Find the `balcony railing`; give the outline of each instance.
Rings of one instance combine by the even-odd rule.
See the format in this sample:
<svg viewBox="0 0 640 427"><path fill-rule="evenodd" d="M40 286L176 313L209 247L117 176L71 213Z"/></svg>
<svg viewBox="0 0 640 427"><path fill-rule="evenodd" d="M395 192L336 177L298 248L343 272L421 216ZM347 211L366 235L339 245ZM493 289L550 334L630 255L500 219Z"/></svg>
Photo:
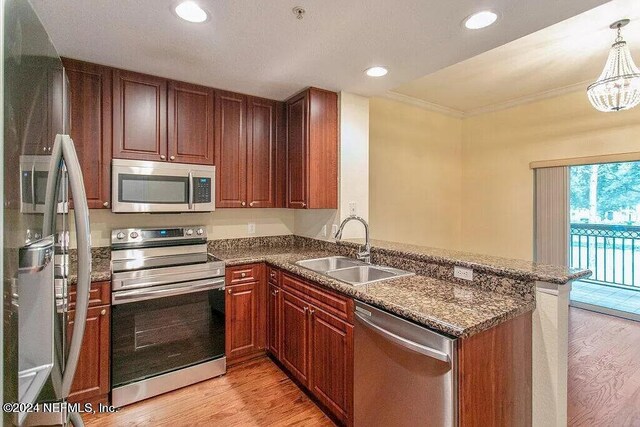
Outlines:
<svg viewBox="0 0 640 427"><path fill-rule="evenodd" d="M605 285L611 285L634 289L640 291L640 227L634 226L595 224L571 224L570 249L570 266L576 268L584 268L592 270L594 274L587 280Z"/></svg>

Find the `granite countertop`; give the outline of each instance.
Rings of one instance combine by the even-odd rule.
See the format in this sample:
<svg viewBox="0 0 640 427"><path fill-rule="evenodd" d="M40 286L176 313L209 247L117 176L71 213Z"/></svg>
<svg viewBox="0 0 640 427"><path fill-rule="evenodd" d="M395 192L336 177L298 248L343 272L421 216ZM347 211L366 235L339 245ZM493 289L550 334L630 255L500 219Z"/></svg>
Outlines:
<svg viewBox="0 0 640 427"><path fill-rule="evenodd" d="M534 309L535 301L529 301L512 296L480 289L474 286L457 284L420 275L410 276L356 287L297 266L295 262L301 260L335 255L336 252L291 246L279 247L250 247L230 250L211 248L211 254L224 261L227 266L264 262L303 277L320 285L380 308L422 325L455 337L467 337Z"/></svg>
<svg viewBox="0 0 640 427"><path fill-rule="evenodd" d="M91 282L107 281L111 280L111 270L110 247L99 247L97 248L92 248L92 259ZM77 252L74 250L70 250L70 269L68 279L68 284L77 284L77 273L76 269L77 265Z"/></svg>
<svg viewBox="0 0 640 427"><path fill-rule="evenodd" d="M506 275L524 280L542 281L562 285L574 280L590 276L593 273L589 270L572 269L567 267L543 264L530 261L492 256L466 252L435 248L373 239L370 241L372 254L378 251L382 251L424 261L457 265L491 273ZM359 245L364 244L364 239L354 239L339 243L345 245Z"/></svg>

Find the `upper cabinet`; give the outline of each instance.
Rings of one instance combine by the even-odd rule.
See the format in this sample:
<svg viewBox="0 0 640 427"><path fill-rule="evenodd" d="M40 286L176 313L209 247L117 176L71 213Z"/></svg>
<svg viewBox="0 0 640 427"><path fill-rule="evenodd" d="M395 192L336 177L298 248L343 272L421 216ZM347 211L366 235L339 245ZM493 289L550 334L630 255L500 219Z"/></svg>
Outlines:
<svg viewBox="0 0 640 427"><path fill-rule="evenodd" d="M247 134L247 202L250 207L269 208L276 206L276 173L275 165L277 153L276 138L276 128L277 102L260 98L250 97L248 109Z"/></svg>
<svg viewBox="0 0 640 427"><path fill-rule="evenodd" d="M336 93L314 88L310 88L287 100L287 183L286 208L323 209L337 209L337 201L338 181L337 177L338 137L337 123L338 101Z"/></svg>
<svg viewBox="0 0 640 427"><path fill-rule="evenodd" d="M246 207L261 208L282 207L284 199L284 166L280 163L280 174L277 173L278 158L284 160L284 144L278 145L278 128L282 133L284 128L283 104L275 101L228 92L216 91L215 100L216 140L216 208L232 208Z"/></svg>
<svg viewBox="0 0 640 427"><path fill-rule="evenodd" d="M216 91L215 100L215 111L216 129L215 146L216 168L216 208L234 208L246 206L246 177L247 141L246 137L247 99L245 95L221 91Z"/></svg>
<svg viewBox="0 0 640 427"><path fill-rule="evenodd" d="M70 112L69 125L69 133L74 142L83 175L86 194L89 208L110 208L110 172L112 129L112 104L111 100L112 76L112 70L108 67L67 59L63 60L69 84L69 108Z"/></svg>
<svg viewBox="0 0 640 427"><path fill-rule="evenodd" d="M186 83L171 81L168 85L168 152L169 160L181 163L188 163L208 165L214 165L214 91L210 88Z"/></svg>
<svg viewBox="0 0 640 427"><path fill-rule="evenodd" d="M161 78L122 70L115 70L113 85L113 157L117 158L160 161L167 159L167 116L166 111L167 81Z"/></svg>

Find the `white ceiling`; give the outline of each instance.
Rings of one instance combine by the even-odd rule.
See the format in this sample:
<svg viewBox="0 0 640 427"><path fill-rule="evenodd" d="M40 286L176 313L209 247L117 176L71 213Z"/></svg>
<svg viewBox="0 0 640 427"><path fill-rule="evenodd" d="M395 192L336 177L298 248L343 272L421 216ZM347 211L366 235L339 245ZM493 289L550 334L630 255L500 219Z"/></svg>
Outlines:
<svg viewBox="0 0 640 427"><path fill-rule="evenodd" d="M212 12L211 20L204 24L191 24L178 19L172 13L173 0L31 0L60 55L271 98L284 99L304 87L311 85L333 90L343 90L366 95L382 94L388 90L442 68L469 58L604 3L605 0L433 0L199 0L202 6ZM488 7L499 12L503 17L495 26L474 32L464 29L460 22L469 14ZM390 72L385 78L370 79L362 71L368 67L379 64L389 66ZM296 20L291 10L295 6L304 7L307 12L304 20Z"/></svg>
<svg viewBox="0 0 640 427"><path fill-rule="evenodd" d="M608 27L612 22L624 18L631 18L631 23L623 29L623 36L630 46L636 64L640 66L640 0L616 0L502 46L395 88L393 92L472 115L485 111L496 109L571 90L586 89L589 83L595 81L603 70L610 46L614 42L615 32Z"/></svg>

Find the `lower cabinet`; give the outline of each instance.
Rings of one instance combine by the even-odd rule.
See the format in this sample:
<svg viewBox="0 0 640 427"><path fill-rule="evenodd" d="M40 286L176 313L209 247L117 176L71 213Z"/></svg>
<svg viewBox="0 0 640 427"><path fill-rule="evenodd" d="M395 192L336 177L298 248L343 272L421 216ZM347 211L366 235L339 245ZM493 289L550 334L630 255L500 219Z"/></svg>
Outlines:
<svg viewBox="0 0 640 427"><path fill-rule="evenodd" d="M225 302L225 352L227 359L227 364L231 365L264 354L266 345L266 284L264 283L263 264L250 265L252 266L231 267L226 269L226 278L227 284Z"/></svg>
<svg viewBox="0 0 640 427"><path fill-rule="evenodd" d="M280 299L270 298L273 302L269 311L270 321L274 323L280 322L278 353L271 353L338 421L348 425L352 423L353 405L353 342L352 301L320 288L288 274L281 272L280 287L271 285L272 290L278 290L282 295ZM278 333L274 330L269 337Z"/></svg>
<svg viewBox="0 0 640 427"><path fill-rule="evenodd" d="M72 402L78 402L107 403L110 390L110 307L108 299L93 298L94 295L110 295L110 282L94 282L91 286L91 297L86 319L86 323L79 360L68 400ZM70 309L68 313L67 330L70 338L75 322L75 293L73 287L70 291Z"/></svg>

